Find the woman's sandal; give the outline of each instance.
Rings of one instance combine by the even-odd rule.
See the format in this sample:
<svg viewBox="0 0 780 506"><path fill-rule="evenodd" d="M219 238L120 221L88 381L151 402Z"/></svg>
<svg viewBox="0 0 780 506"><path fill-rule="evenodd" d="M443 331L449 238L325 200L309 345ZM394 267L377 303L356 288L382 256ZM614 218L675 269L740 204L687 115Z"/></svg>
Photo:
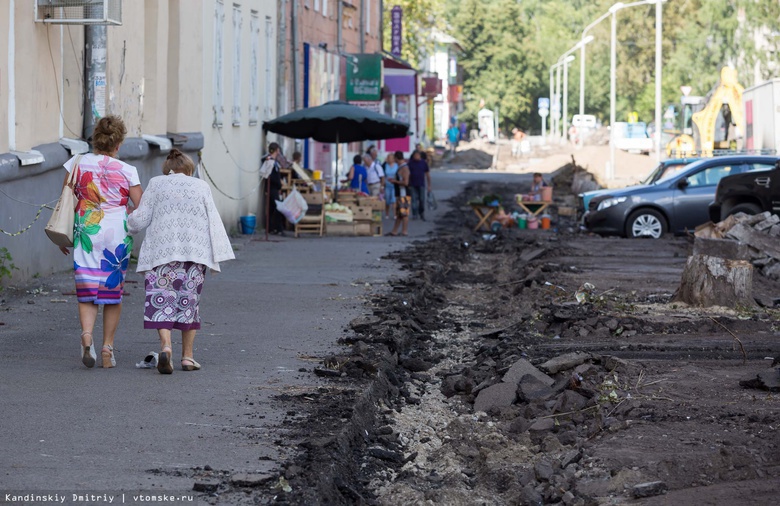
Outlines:
<svg viewBox="0 0 780 506"><path fill-rule="evenodd" d="M201 365L197 362L191 357L185 357L187 356L181 358L181 367L183 371L196 371L201 369ZM185 364L185 362L190 362L190 364Z"/></svg>
<svg viewBox="0 0 780 506"><path fill-rule="evenodd" d="M116 366L116 363L114 355L113 348L111 345L104 345L101 351L102 361L102 368L112 368Z"/></svg>
<svg viewBox="0 0 780 506"><path fill-rule="evenodd" d="M81 349L82 363L88 368L94 367L96 360L96 353L94 347L94 343L91 338L91 343L85 347L82 342ZM92 337L92 332L84 331L81 334L82 341L85 335Z"/></svg>
<svg viewBox="0 0 780 506"><path fill-rule="evenodd" d="M158 359L157 369L160 374L172 374L173 371L172 360L171 361L172 350L170 346L163 347Z"/></svg>

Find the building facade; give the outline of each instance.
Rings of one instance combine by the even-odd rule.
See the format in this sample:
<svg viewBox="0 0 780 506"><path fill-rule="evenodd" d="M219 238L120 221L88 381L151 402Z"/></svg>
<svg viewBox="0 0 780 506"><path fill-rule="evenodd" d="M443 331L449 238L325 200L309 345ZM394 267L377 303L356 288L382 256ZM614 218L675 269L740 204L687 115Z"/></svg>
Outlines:
<svg viewBox="0 0 780 506"><path fill-rule="evenodd" d="M8 249L18 269L13 278L23 280L35 275L70 268L70 262L42 233L51 212L41 205L53 205L59 195L64 175L62 163L75 153L87 151L84 110L97 116L115 114L124 118L129 134L118 156L138 168L143 186L159 172L170 145L178 147L203 163L198 176L208 181L227 229L236 231L239 216L261 208L261 194L258 174L263 121L276 116L276 69L277 3L270 0L142 0L122 2L121 25L105 27L104 47L87 48L88 32L84 25L36 22L36 0L7 0L0 7L0 68L9 69L0 78L0 180L0 248ZM85 76L85 58L105 65L103 74ZM85 105L84 94L95 97Z"/></svg>

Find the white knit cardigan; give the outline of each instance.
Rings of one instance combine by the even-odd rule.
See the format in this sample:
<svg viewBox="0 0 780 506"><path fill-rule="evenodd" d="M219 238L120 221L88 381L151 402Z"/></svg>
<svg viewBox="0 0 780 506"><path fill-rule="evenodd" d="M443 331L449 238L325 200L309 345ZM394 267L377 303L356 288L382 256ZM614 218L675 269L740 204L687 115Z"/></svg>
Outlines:
<svg viewBox="0 0 780 506"><path fill-rule="evenodd" d="M158 176L151 179L141 199L139 207L128 216L128 229L131 234L135 234L148 227L140 250L137 271L142 272L175 261L189 261L202 264L216 271L220 271L219 262L235 258L231 244L213 200L210 188L205 181L182 174L172 173L166 176Z"/></svg>

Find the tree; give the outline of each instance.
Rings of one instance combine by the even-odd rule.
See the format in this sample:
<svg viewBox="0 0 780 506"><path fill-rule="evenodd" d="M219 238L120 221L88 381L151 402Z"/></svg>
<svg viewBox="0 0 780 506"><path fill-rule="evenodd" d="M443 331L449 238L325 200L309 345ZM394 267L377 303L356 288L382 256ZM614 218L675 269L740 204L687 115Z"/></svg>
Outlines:
<svg viewBox="0 0 780 506"><path fill-rule="evenodd" d="M444 19L442 15L444 11L444 0L394 0L384 2L383 25L383 41L385 50L389 51L391 47L392 23L392 18L391 14L393 7L398 6L402 9L403 20L402 41L402 51L401 58L407 61L413 66L419 66L421 58L425 55L430 53L433 48L433 41L430 35L431 30L435 28L444 29Z"/></svg>

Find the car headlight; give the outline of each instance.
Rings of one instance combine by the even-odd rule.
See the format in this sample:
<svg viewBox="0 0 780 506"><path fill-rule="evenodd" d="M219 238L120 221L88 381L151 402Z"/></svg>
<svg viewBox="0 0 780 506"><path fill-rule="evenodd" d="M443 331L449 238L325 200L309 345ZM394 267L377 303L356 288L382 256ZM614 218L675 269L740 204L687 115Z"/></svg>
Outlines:
<svg viewBox="0 0 780 506"><path fill-rule="evenodd" d="M600 211L616 205L625 202L627 199L627 197L616 197L618 198L612 197L614 198L609 198L602 201L598 203L597 211Z"/></svg>

